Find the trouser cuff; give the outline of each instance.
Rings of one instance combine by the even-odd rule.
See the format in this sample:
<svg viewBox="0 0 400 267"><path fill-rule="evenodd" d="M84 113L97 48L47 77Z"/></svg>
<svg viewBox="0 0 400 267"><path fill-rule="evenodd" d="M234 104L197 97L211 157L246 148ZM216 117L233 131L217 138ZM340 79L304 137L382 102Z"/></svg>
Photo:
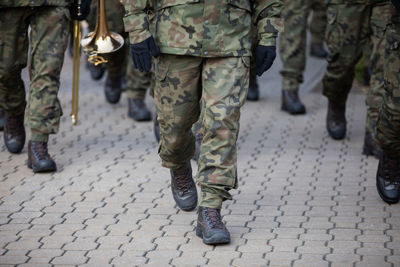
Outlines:
<svg viewBox="0 0 400 267"><path fill-rule="evenodd" d="M223 199L221 196L211 193L202 191L200 194L199 206L204 207L212 208L221 209L222 205Z"/></svg>
<svg viewBox="0 0 400 267"><path fill-rule="evenodd" d="M146 89L131 89L127 88L126 90L126 94L128 98L143 100L145 99L146 93Z"/></svg>
<svg viewBox="0 0 400 267"><path fill-rule="evenodd" d="M47 144L49 137L49 135L48 134L44 134L36 133L32 132L31 137L31 141L40 142L46 142Z"/></svg>

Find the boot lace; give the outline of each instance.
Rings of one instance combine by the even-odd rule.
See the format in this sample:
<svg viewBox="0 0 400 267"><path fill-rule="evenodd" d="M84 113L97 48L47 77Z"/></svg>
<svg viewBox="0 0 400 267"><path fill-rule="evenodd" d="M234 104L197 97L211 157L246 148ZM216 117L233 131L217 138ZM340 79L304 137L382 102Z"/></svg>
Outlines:
<svg viewBox="0 0 400 267"><path fill-rule="evenodd" d="M189 175L188 174L189 169L186 169L183 173L177 174L176 175L176 183L179 191L182 191L184 195L185 194L189 193L190 189L191 179Z"/></svg>
<svg viewBox="0 0 400 267"><path fill-rule="evenodd" d="M34 151L35 155L39 160L43 160L48 158L48 150L46 144L42 142L32 142L32 150Z"/></svg>
<svg viewBox="0 0 400 267"><path fill-rule="evenodd" d="M225 227L222 221L221 216L218 210L216 209L209 208L205 208L204 211L206 216L205 217L208 224L214 229L225 229Z"/></svg>

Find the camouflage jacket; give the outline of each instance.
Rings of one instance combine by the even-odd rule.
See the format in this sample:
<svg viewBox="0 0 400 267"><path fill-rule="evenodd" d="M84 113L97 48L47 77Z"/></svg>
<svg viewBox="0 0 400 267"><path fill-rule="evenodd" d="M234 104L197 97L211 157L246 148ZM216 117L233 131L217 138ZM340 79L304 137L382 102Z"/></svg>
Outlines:
<svg viewBox="0 0 400 267"><path fill-rule="evenodd" d="M125 29L129 34L131 43L139 43L151 36L149 18L149 14L152 9L155 13L154 35L161 52L168 54L188 55L206 57L243 56L251 56L252 32L252 26L257 31L259 44L268 46L275 45L277 34L282 29L280 15L282 0L124 0L126 14L124 18Z"/></svg>
<svg viewBox="0 0 400 267"><path fill-rule="evenodd" d="M0 0L0 8L11 7L30 7L49 6L68 6L74 1L72 0Z"/></svg>
<svg viewBox="0 0 400 267"><path fill-rule="evenodd" d="M373 4L385 2L387 2L390 0L325 0L325 3L328 4Z"/></svg>

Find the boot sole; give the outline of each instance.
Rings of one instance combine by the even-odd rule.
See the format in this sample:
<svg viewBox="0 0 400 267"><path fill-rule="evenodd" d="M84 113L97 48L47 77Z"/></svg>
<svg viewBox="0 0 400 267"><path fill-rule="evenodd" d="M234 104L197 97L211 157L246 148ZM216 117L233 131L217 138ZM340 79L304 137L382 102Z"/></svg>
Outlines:
<svg viewBox="0 0 400 267"><path fill-rule="evenodd" d="M339 134L333 133L327 126L327 130L330 137L335 140L342 140L344 139L346 135L346 131L345 130L343 134Z"/></svg>
<svg viewBox="0 0 400 267"><path fill-rule="evenodd" d="M29 160L27 160L27 167L31 169L35 173L41 173L54 172L58 169L57 168L56 166L53 166L45 168L38 168L32 165L31 161Z"/></svg>
<svg viewBox="0 0 400 267"><path fill-rule="evenodd" d="M149 116L140 116L140 117L135 115L131 113L128 113L128 117L132 118L134 120L140 122L149 121L153 120L152 119L151 113Z"/></svg>
<svg viewBox="0 0 400 267"><path fill-rule="evenodd" d="M281 108L281 110L287 112L292 115L301 115L306 114L306 110L304 109L305 110L294 111L289 109L282 105Z"/></svg>
<svg viewBox="0 0 400 267"><path fill-rule="evenodd" d="M215 240L217 238L213 237L208 238L203 235L202 230L198 227L196 227L196 235L201 238L202 238L203 242L204 243L208 245L229 244L227 243L230 243L230 237L225 237L221 239Z"/></svg>

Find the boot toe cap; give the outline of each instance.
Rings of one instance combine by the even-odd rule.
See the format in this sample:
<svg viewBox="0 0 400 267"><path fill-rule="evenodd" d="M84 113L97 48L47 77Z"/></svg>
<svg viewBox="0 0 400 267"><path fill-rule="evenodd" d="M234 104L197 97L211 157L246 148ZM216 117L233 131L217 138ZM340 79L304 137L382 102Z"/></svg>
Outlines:
<svg viewBox="0 0 400 267"><path fill-rule="evenodd" d="M33 164L32 168L35 173L46 172L51 172L56 171L57 167L56 168L56 164L53 160L47 159L45 160L41 160L34 165Z"/></svg>
<svg viewBox="0 0 400 267"><path fill-rule="evenodd" d="M20 153L22 150L24 146L24 141L15 139L11 139L13 140L8 140L5 144L7 148L10 153Z"/></svg>
<svg viewBox="0 0 400 267"><path fill-rule="evenodd" d="M151 119L151 112L149 110L145 109L141 109L130 113L129 116L130 117L137 121L150 121Z"/></svg>

